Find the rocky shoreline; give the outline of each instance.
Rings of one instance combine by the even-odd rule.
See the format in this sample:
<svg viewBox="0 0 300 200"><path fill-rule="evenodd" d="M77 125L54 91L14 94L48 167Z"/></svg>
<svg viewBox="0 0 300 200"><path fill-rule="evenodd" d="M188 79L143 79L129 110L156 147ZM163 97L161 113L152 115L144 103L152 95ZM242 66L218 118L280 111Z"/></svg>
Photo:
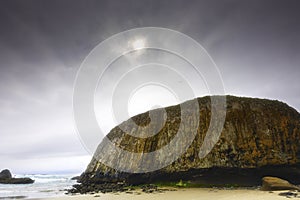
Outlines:
<svg viewBox="0 0 300 200"><path fill-rule="evenodd" d="M127 192L133 187L141 188L149 186L150 188L154 186L157 188L153 191L159 191L160 186L189 187L216 188L260 188L263 184L262 177L269 176L280 177L287 180L296 185L300 185L300 166L298 165L290 166L282 165L280 166L267 166L259 168L246 169L234 168L214 168L197 170L195 169L183 172L178 172L171 174L165 175L161 173L157 172L142 174L134 174L120 173L118 179L113 180L108 174L106 179L105 175L101 175L102 179L97 182L92 183L81 181L87 179L84 177L79 177L78 181L82 183L74 185L72 189L68 190L68 194L84 194L102 192L102 193L113 192ZM293 185L284 184L289 189L296 189ZM271 187L268 189L263 189L272 191L276 187ZM82 174L82 176L86 176L86 174Z"/></svg>

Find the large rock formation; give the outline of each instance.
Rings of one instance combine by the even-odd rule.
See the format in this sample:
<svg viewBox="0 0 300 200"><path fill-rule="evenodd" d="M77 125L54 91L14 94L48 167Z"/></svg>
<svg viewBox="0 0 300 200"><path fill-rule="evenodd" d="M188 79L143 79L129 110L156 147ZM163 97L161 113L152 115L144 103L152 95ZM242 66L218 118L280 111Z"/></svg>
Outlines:
<svg viewBox="0 0 300 200"><path fill-rule="evenodd" d="M98 161L97 156L107 150L104 145L100 145L93 158L86 170L81 176L79 180L83 185L92 183L95 184L107 182L116 182L123 181L130 184L146 183L160 181L175 181L180 179L191 180L201 183L206 183L213 184L217 182L228 183L239 183L238 180L249 181L249 184L259 184L262 177L267 175L272 176L278 176L289 180L293 179L294 184L300 181L300 172L299 168L300 154L300 116L298 112L284 103L274 100L226 96L227 105L226 107L226 118L221 135L216 144L208 155L203 158L199 158L198 154L207 132L210 123L211 113L211 97L198 98L200 116L199 125L194 139L186 151L175 161L171 164L159 170L153 172L136 174L120 172ZM118 126L111 130L107 137L111 141L120 148L129 151L139 153L145 153L152 152L161 148L168 144L176 136L180 123L180 105L165 108L167 114L166 122L161 130L154 136L147 138L140 138L132 136L134 133L129 134L122 130ZM150 123L149 113L143 113L131 119L139 125L144 126ZM122 154L116 155L107 152L106 158L111 160L111 163L117 162L126 155ZM142 164L135 161L131 164L136 168L143 167ZM188 121L192 124L198 119L191 116ZM216 112L220 112L225 111L221 106ZM190 130L186 125L184 128L187 134ZM124 159L131 163L131 156ZM126 127L128 122L123 122L121 126ZM131 129L137 133L140 129ZM189 104L189 101L182 104ZM175 148L182 148L179 145ZM145 164L151 165L151 162Z"/></svg>

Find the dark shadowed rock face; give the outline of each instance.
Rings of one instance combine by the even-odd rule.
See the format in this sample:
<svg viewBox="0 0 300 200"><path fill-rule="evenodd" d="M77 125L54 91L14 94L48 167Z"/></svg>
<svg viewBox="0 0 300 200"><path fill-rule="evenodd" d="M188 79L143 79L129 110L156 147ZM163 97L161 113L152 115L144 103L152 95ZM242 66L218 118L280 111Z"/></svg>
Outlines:
<svg viewBox="0 0 300 200"><path fill-rule="evenodd" d="M226 120L220 137L210 153L201 160L198 155L209 125L211 114L211 97L198 98L200 117L199 126L195 138L192 143L182 156L170 165L154 172L142 174L133 174L118 172L95 159L100 152L101 148L97 150L92 160L85 171L78 180L83 184L124 181L130 183L141 183L165 180L190 179L201 182L205 176L210 177L215 173L216 177L230 175L238 177L247 174L249 169L253 176L257 178L252 182L259 183L262 177L266 175L275 176L287 172L289 177L279 176L287 179L291 177L300 180L300 171L298 166L300 158L300 116L298 112L284 103L277 101L262 99L246 98L227 96ZM170 142L176 134L180 123L180 105L166 107L167 119L165 125L156 135L146 139L134 137L130 134L126 133L117 127L111 130L107 137L117 146L128 151L140 153L152 152L161 148ZM131 118L139 125L146 125L150 122L149 113L144 113ZM112 162L118 162L118 156L113 157ZM126 160L131 163L131 159L129 156ZM189 132L189 127L185 127L185 131ZM208 170L216 169L216 171L210 171ZM208 171L211 174L204 174ZM190 121L193 122L192 116ZM109 159L111 155L107 155ZM125 127L127 122L124 122ZM119 156L125 156L121 154Z"/></svg>

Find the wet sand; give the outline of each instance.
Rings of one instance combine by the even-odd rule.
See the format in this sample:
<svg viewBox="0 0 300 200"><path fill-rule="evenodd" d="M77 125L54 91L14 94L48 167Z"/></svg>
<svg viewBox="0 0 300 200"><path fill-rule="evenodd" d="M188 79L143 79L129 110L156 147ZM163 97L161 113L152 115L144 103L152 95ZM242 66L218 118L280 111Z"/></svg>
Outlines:
<svg viewBox="0 0 300 200"><path fill-rule="evenodd" d="M72 195L74 196L67 195L63 197L47 198L47 200L94 200L98 199L109 200L125 200L129 199L136 200L184 200L182 199L191 200L237 200L254 200L252 199L259 200L282 200L287 198L283 196L279 196L278 194L285 191L280 191L272 192L256 190L238 189L232 189L228 190L224 189L195 188L194 188L190 188L186 189L178 189L175 191L166 191L162 193L149 193L151 194L140 192L138 189L131 194L125 193L113 193L103 194L103 193L88 195Z"/></svg>

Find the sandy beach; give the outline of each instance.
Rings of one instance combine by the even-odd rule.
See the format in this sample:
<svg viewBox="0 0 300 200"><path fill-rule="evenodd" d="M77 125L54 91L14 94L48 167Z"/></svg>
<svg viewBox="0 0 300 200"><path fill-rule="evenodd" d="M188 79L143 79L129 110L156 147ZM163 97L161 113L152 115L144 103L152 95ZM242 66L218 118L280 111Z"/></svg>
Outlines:
<svg viewBox="0 0 300 200"><path fill-rule="evenodd" d="M284 196L279 196L279 193L288 191L280 191L272 192L256 190L237 189L233 190L218 189L198 188L190 188L186 189L178 189L175 191L168 191L161 193L156 193L150 194L139 192L138 190L133 192L132 194L124 193L111 193L105 194L81 195L66 196L62 197L50 198L44 200L93 200L97 199L110 200L125 200L129 199L136 200L180 200L184 199L191 200L215 200L213 199L220 200L254 200L252 199L259 200L281 200L287 198Z"/></svg>

